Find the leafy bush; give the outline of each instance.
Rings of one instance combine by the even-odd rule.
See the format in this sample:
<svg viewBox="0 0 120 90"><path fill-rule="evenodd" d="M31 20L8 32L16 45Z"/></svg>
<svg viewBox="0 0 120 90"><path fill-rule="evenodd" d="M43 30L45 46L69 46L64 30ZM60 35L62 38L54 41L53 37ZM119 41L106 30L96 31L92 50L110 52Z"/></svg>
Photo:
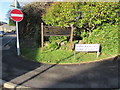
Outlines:
<svg viewBox="0 0 120 90"><path fill-rule="evenodd" d="M52 6L46 9L46 13L42 15L42 20L43 20L45 24L49 25L58 26L66 26L64 27L71 25L69 24L73 24L75 25L79 28L85 28L89 33L91 36L92 31L104 23L112 23L110 24L118 23L119 21L119 15L118 17L119 12L120 2L55 2L50 5ZM79 31L80 30L76 31L79 32Z"/></svg>
<svg viewBox="0 0 120 90"><path fill-rule="evenodd" d="M93 44L97 44L97 43L101 44L102 49L102 53L107 54L117 54L119 49L118 44L119 46L119 42L118 29L118 25L114 25L106 24L104 26L103 24L100 28L96 29L92 32L92 35L83 39L86 43Z"/></svg>
<svg viewBox="0 0 120 90"><path fill-rule="evenodd" d="M49 39L50 42L59 42L67 39L67 36L50 36Z"/></svg>
<svg viewBox="0 0 120 90"><path fill-rule="evenodd" d="M44 47L46 51L47 50L49 49L50 50L54 50L60 47L58 45L56 42L51 42L53 43L48 43L48 45Z"/></svg>
<svg viewBox="0 0 120 90"><path fill-rule="evenodd" d="M66 39L67 41L67 36L50 36L49 38L49 42L45 42L47 43L45 46L46 51L48 49L50 49L51 50L60 48L61 45L59 45L63 42L66 42L67 43Z"/></svg>
<svg viewBox="0 0 120 90"><path fill-rule="evenodd" d="M10 19L9 20L9 26L15 26L15 21L14 21Z"/></svg>

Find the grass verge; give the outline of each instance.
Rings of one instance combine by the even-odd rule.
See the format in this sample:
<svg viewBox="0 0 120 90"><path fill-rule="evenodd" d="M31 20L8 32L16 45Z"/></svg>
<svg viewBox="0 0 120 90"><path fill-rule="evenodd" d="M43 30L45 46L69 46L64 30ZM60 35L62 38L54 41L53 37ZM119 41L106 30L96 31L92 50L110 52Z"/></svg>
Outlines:
<svg viewBox="0 0 120 90"><path fill-rule="evenodd" d="M49 50L42 52L41 53L41 48L22 48L21 53L23 54L21 55L30 60L32 60L38 62L50 64L56 63L61 64L69 64L67 63L72 64L84 62L94 61L103 59L109 57L115 56L117 54L110 54L108 55L104 54L100 55L97 59L96 53L92 53L78 52L76 55L76 59L74 59L74 51L62 50L61 49L55 50Z"/></svg>

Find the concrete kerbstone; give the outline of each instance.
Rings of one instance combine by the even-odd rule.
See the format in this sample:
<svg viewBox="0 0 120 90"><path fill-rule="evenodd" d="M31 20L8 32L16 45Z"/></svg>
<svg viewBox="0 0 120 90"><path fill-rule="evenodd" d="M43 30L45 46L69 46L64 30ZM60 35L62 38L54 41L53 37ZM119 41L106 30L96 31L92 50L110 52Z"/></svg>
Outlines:
<svg viewBox="0 0 120 90"><path fill-rule="evenodd" d="M4 80L0 79L0 84L3 88L14 89L20 89L18 90L25 88L26 89L30 89L32 87L28 87L20 85L14 84L10 82L8 82Z"/></svg>

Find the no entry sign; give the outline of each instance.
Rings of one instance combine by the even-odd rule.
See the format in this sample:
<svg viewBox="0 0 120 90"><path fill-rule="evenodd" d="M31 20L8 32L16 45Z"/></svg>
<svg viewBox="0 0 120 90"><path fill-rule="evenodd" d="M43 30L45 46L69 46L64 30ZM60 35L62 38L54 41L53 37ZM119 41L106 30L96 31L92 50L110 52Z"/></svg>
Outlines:
<svg viewBox="0 0 120 90"><path fill-rule="evenodd" d="M10 16L12 20L19 22L23 20L23 15L22 11L21 11L17 9L14 9L10 12Z"/></svg>

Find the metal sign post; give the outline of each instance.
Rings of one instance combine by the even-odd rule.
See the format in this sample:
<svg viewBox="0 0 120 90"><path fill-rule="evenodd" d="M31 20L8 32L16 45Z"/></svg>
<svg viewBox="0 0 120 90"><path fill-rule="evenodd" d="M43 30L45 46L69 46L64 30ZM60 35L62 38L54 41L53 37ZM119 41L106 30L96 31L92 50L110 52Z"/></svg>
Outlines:
<svg viewBox="0 0 120 90"><path fill-rule="evenodd" d="M20 48L19 43L19 39L18 26L18 22L16 20L16 28L17 40L17 54L19 57L20 53Z"/></svg>
<svg viewBox="0 0 120 90"><path fill-rule="evenodd" d="M18 22L16 20L16 26L17 38L17 54L19 57L20 53L20 48L19 43L19 39L18 26ZM15 7L17 10L17 0L15 0Z"/></svg>
<svg viewBox="0 0 120 90"><path fill-rule="evenodd" d="M17 0L15 0L14 4L15 2L15 9L11 10L10 15L11 19L15 21L16 23L16 27L17 41L17 55L19 56L20 55L20 51L19 38L18 26L18 22L22 21L23 19L23 15L22 10L21 12L18 8L17 10Z"/></svg>
<svg viewBox="0 0 120 90"><path fill-rule="evenodd" d="M19 40L18 27L18 22L22 21L23 17L23 13L19 10L17 9L13 9L12 11L11 9L10 15L11 19L15 21L16 23L16 27L17 41L17 49L18 57L20 55L20 51Z"/></svg>

